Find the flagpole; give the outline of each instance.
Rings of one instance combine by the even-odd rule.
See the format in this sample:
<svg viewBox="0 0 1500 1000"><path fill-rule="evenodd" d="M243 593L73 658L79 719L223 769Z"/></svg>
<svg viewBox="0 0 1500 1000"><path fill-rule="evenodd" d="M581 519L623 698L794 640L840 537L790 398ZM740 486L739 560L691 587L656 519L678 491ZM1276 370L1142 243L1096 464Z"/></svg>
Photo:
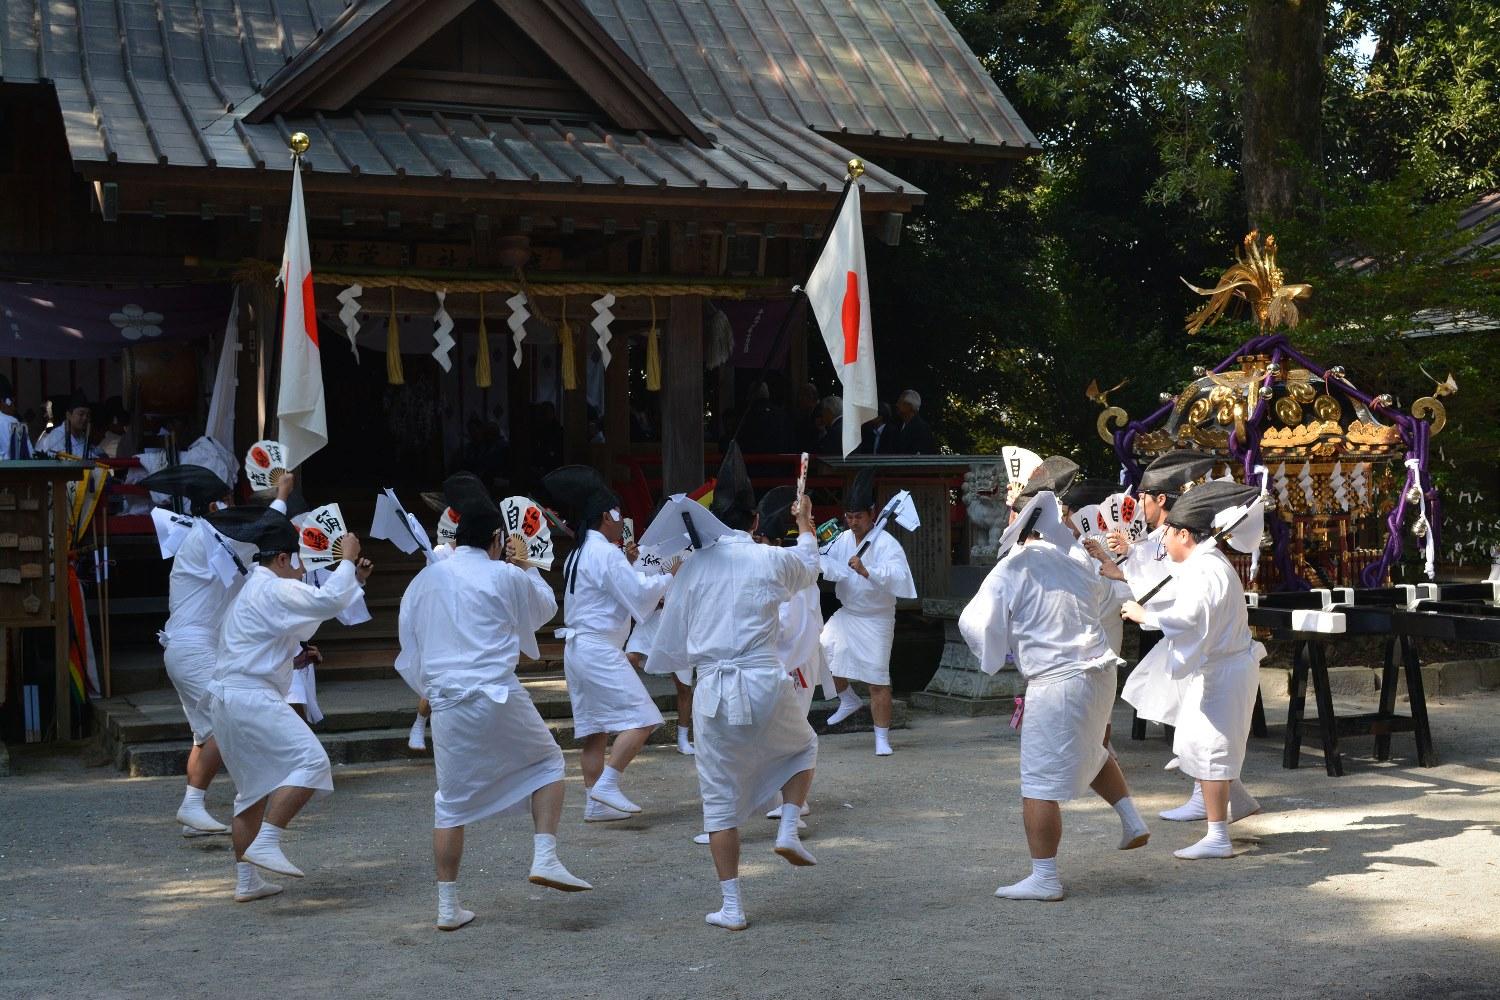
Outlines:
<svg viewBox="0 0 1500 1000"><path fill-rule="evenodd" d="M282 358L285 320L286 277L283 273L281 302L276 310L276 334L272 341L267 378L267 426L262 430L265 437L275 439L279 430L279 417L278 413L280 386L280 366ZM292 154L294 175L299 172L302 157L310 147L310 138L305 132L295 132L288 138L288 145Z"/></svg>
<svg viewBox="0 0 1500 1000"><path fill-rule="evenodd" d="M806 299L805 278L803 283L794 287L791 301L759 372L757 380L749 394L749 398L753 399L757 390L764 384L770 367L782 348L789 334L793 317L797 314L800 301ZM836 223L853 186L866 172L862 159L852 158L846 164L847 171L844 185L825 226L824 231L812 259L814 269L831 237ZM737 440L749 411L748 406L740 417L731 440ZM809 268L808 279L812 275Z"/></svg>

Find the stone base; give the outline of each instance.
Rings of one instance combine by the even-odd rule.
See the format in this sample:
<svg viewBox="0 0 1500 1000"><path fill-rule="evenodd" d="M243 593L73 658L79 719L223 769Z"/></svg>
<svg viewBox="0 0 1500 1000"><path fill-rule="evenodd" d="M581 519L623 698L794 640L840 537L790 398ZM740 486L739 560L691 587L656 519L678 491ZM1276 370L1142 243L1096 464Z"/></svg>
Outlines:
<svg viewBox="0 0 1500 1000"><path fill-rule="evenodd" d="M924 691L910 694L909 701L912 708L941 715L968 717L1007 715L1014 711L1014 699L1010 697L1000 698L976 698L956 696Z"/></svg>
<svg viewBox="0 0 1500 1000"><path fill-rule="evenodd" d="M0 744L0 777L6 777L10 775L10 762L8 750L2 741Z"/></svg>

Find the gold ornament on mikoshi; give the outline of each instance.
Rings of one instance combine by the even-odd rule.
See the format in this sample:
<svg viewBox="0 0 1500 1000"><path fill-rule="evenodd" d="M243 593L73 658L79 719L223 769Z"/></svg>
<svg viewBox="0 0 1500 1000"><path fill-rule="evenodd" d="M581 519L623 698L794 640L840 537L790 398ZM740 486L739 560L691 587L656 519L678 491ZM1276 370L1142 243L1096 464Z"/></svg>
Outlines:
<svg viewBox="0 0 1500 1000"><path fill-rule="evenodd" d="M288 142L289 147L295 155L301 157L310 147L310 137L305 133L299 131L291 135Z"/></svg>
<svg viewBox="0 0 1500 1000"><path fill-rule="evenodd" d="M1191 335L1221 318L1235 297L1250 303L1258 325L1263 333L1282 326L1290 328L1297 326L1300 318L1295 299L1311 296L1312 285L1284 282L1282 272L1276 262L1277 243L1271 234L1262 241L1257 229L1243 238L1243 252L1236 253L1236 263L1224 271L1215 287L1211 289L1200 288L1183 279L1185 284L1198 294L1209 297L1209 301L1187 318L1186 330Z"/></svg>

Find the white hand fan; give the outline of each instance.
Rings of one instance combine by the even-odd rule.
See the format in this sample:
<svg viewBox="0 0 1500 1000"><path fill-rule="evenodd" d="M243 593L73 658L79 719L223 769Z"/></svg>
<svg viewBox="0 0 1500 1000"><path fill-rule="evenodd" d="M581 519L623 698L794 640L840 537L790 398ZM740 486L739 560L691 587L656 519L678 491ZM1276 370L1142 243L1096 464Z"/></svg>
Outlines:
<svg viewBox="0 0 1500 1000"><path fill-rule="evenodd" d="M635 541L635 533L633 519L626 516L623 520L623 528L622 545L628 546Z"/></svg>
<svg viewBox="0 0 1500 1000"><path fill-rule="evenodd" d="M440 516L436 530L438 544L447 546L451 549L456 546L456 533L459 520L459 513L451 507L447 507Z"/></svg>
<svg viewBox="0 0 1500 1000"><path fill-rule="evenodd" d="M1133 543L1144 537L1148 532L1143 509L1137 499L1128 493L1118 493L1106 498L1102 508L1110 530L1121 531Z"/></svg>
<svg viewBox="0 0 1500 1000"><path fill-rule="evenodd" d="M342 513L337 502L314 509L303 518L300 527L300 556L303 567L311 569L329 567L343 558L343 538L348 532Z"/></svg>
<svg viewBox="0 0 1500 1000"><path fill-rule="evenodd" d="M547 522L539 505L525 496L512 496L499 502L506 536L519 533L525 541L528 552L526 563L542 570L550 570L553 564L554 548Z"/></svg>
<svg viewBox="0 0 1500 1000"><path fill-rule="evenodd" d="M253 490L260 491L273 488L281 479L286 470L283 445L273 440L261 440L252 445L246 454L245 463L245 474Z"/></svg>

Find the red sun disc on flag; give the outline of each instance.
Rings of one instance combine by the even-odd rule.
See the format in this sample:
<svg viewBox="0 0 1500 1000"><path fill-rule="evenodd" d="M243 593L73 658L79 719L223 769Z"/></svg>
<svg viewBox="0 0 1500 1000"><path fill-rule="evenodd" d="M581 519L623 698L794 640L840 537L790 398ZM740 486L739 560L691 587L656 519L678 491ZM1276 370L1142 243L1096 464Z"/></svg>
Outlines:
<svg viewBox="0 0 1500 1000"><path fill-rule="evenodd" d="M314 526L307 526L302 529L301 538L302 545L308 549L317 552L327 552L330 547L330 539L321 529Z"/></svg>
<svg viewBox="0 0 1500 1000"><path fill-rule="evenodd" d="M269 455L264 449L257 446L251 449L251 459L259 466L263 468L269 467L271 463Z"/></svg>

